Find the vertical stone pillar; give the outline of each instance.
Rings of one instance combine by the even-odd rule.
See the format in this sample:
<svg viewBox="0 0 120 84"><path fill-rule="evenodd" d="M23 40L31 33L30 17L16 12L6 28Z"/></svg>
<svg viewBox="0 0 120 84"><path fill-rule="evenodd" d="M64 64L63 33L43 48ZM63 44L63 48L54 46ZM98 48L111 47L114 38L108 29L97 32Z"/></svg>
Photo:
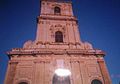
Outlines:
<svg viewBox="0 0 120 84"><path fill-rule="evenodd" d="M45 84L44 81L44 70L45 72L44 67L44 62L40 61L42 62L36 62L36 63L35 67L36 65L35 72L35 84Z"/></svg>
<svg viewBox="0 0 120 84"><path fill-rule="evenodd" d="M88 82L88 78L86 69L85 62L83 61L80 62L81 74L82 78L81 81L82 79L82 84L90 84Z"/></svg>
<svg viewBox="0 0 120 84"><path fill-rule="evenodd" d="M80 43L80 35L79 34L78 25L74 23L74 31L76 43Z"/></svg>
<svg viewBox="0 0 120 84"><path fill-rule="evenodd" d="M45 80L44 84L49 84L50 82L50 62L45 62L45 73L44 71L45 75L45 79L44 82Z"/></svg>
<svg viewBox="0 0 120 84"><path fill-rule="evenodd" d="M104 60L98 60L98 62L102 76L103 76L104 84L111 84L111 82L109 74L105 63Z"/></svg>
<svg viewBox="0 0 120 84"><path fill-rule="evenodd" d="M37 41L42 42L43 40L43 35L42 37L43 33L43 27L42 29L43 25L43 21L39 21L38 20L38 24L36 25L38 25L36 37L36 41L39 42ZM39 18L37 19L39 20Z"/></svg>
<svg viewBox="0 0 120 84"><path fill-rule="evenodd" d="M75 61L71 62L72 67L71 65L72 69L72 72L73 84L82 84L81 81L80 73L79 62L78 61Z"/></svg>
<svg viewBox="0 0 120 84"><path fill-rule="evenodd" d="M16 69L17 63L15 62L9 62L6 76L5 83L3 84L13 84L16 71Z"/></svg>
<svg viewBox="0 0 120 84"><path fill-rule="evenodd" d="M72 23L69 23L68 27L67 25L68 29L69 41L71 43L75 43L74 33L74 29L73 28Z"/></svg>

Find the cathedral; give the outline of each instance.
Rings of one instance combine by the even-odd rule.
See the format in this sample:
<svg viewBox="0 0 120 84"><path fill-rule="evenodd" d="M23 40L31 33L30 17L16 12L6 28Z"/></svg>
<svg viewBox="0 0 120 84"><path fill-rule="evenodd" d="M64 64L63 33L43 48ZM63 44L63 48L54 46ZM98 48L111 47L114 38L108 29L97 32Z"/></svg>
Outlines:
<svg viewBox="0 0 120 84"><path fill-rule="evenodd" d="M101 50L100 50L93 48L92 44L91 44L87 42L83 42L80 38L79 27L77 18L74 16L72 8L72 1L59 0L42 0L40 1L41 5L40 14L37 18L37 28L36 37L34 41L30 40L24 43L23 48L15 48L10 51L7 52L8 57L10 58L8 64L8 66L5 79L4 84L112 84L111 81L104 59L105 53Z"/></svg>

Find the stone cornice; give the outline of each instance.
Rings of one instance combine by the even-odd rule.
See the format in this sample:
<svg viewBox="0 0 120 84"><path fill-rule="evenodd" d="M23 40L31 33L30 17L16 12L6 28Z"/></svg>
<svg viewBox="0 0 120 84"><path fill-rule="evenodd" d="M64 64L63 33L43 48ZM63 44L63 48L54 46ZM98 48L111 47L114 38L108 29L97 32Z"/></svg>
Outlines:
<svg viewBox="0 0 120 84"><path fill-rule="evenodd" d="M77 21L77 18L76 18L72 16L57 16L53 15L55 16L51 15L40 15L42 16L38 16L38 21L41 19L53 20L57 20L70 21Z"/></svg>
<svg viewBox="0 0 120 84"><path fill-rule="evenodd" d="M67 54L72 55L99 55L103 56L106 54L101 50L97 50L93 49L95 50L91 49L92 50L88 49L90 50L76 49L45 49L35 48L31 49L19 48L14 48L16 49L12 49L12 51L7 52L8 56L19 55L46 55L50 54L61 55Z"/></svg>
<svg viewBox="0 0 120 84"><path fill-rule="evenodd" d="M71 5L72 1L70 0L66 0L68 1L62 0L40 0L43 1L51 2L64 3L70 3Z"/></svg>

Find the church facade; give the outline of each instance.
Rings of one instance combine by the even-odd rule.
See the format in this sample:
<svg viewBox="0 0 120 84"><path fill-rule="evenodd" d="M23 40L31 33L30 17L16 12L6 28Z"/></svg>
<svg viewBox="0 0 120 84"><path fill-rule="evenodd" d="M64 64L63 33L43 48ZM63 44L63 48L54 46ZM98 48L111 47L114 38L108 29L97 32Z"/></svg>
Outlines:
<svg viewBox="0 0 120 84"><path fill-rule="evenodd" d="M41 7L40 16L38 16L37 21L37 28L36 37L35 41L28 41L24 43L23 48L15 48L8 52L7 53L10 59L8 65L5 82L5 84L112 84L104 59L105 54L102 50L94 49L90 43L81 41L78 26L78 21L76 17L75 18L73 13L72 6L72 2L67 1L47 0L41 0ZM56 74L57 70L61 70L58 73L57 72ZM70 73L65 72L63 71L67 71ZM58 74L62 74L63 75L58 75Z"/></svg>

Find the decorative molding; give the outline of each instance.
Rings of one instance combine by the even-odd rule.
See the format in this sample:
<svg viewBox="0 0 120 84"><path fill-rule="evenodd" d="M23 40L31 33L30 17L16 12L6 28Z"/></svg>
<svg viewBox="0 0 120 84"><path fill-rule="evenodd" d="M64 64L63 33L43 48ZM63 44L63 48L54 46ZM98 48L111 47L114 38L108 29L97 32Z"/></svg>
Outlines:
<svg viewBox="0 0 120 84"><path fill-rule="evenodd" d="M76 21L78 20L74 17L70 16L53 16L52 18L52 15L48 16L43 15L43 16L38 17L38 22L43 19L43 20L47 20L45 19L50 20L57 20L62 21L60 20L67 21Z"/></svg>
<svg viewBox="0 0 120 84"><path fill-rule="evenodd" d="M41 54L46 55L51 54L60 55L64 54L73 55L79 55L77 56L84 55L89 55L93 56L94 54L94 56L99 55L103 56L106 54L101 50L87 50L73 49L75 50L71 49L42 49L38 48L28 49L24 49L20 48L18 49L14 49L11 51L10 51L6 53L10 56L12 56L16 55L14 56L19 55L43 55Z"/></svg>

